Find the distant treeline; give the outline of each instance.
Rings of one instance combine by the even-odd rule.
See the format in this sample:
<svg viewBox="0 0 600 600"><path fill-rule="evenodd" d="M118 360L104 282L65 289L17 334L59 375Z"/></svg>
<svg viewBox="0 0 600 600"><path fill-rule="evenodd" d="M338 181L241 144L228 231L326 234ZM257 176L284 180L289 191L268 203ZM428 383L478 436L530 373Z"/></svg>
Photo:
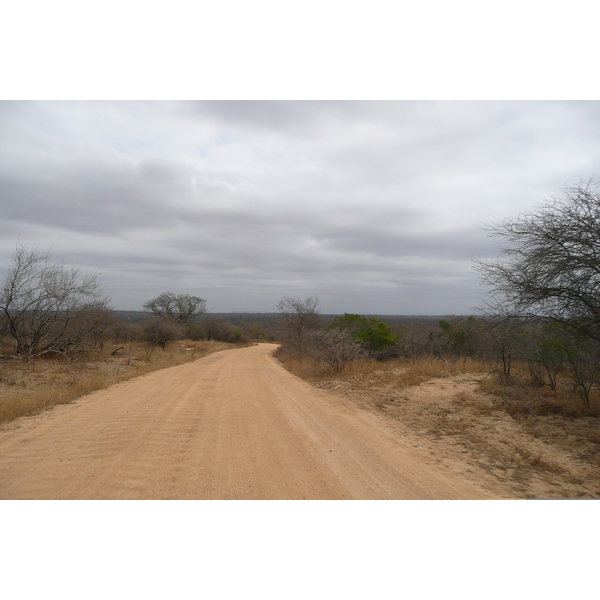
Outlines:
<svg viewBox="0 0 600 600"><path fill-rule="evenodd" d="M204 315L228 321L233 324L238 326L249 323L274 324L278 323L282 315L278 312L257 313L253 312L243 313L239 312L229 313L217 313L209 312ZM418 322L430 322L435 323L442 319L447 318L447 315L390 315L368 314L364 316L371 318L374 317L390 325L411 323ZM149 319L153 315L144 311L113 310L115 316L124 322L139 323ZM338 317L342 316L343 312L338 314L320 314L321 319L328 324L332 322ZM467 318L468 315L455 315L459 318Z"/></svg>

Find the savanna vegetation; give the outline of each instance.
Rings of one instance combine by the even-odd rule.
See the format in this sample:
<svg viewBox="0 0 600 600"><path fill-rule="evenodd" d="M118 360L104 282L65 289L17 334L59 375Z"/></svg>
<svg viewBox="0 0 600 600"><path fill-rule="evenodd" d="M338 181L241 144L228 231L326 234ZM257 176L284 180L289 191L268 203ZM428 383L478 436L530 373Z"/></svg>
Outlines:
<svg viewBox="0 0 600 600"><path fill-rule="evenodd" d="M285 298L280 302L282 347L277 355L293 372L312 379L342 376L359 371L393 370L406 372L405 379L420 380L420 376L412 378L407 374L426 371L438 374L462 371L467 368L482 374L481 388L496 394L500 406L514 412L600 415L600 193L589 185L567 189L561 198L553 200L531 213L488 226L489 235L504 242L498 261L489 262L477 261L475 266L489 292L489 300L479 316L386 322L385 318L345 313L328 322L319 317L318 298Z"/></svg>
<svg viewBox="0 0 600 600"><path fill-rule="evenodd" d="M297 331L288 325L291 314L281 324L280 338L283 344L276 354L280 361L295 374L312 381L331 379L350 379L358 374L397 372L398 386L415 385L427 379L466 372L479 374L481 390L496 394L498 406L510 412L532 414L600 415L600 372L599 347L592 339L577 332L567 325L546 319L530 320L494 318L489 316L449 317L435 319L390 319L351 314L336 317L328 322L315 313L312 324L302 332L303 345L299 347L295 338Z"/></svg>
<svg viewBox="0 0 600 600"><path fill-rule="evenodd" d="M185 294L164 293L144 304L145 313L114 311L102 287L99 276L86 274L79 269L53 263L48 252L17 243L0 295L0 423L56 405L70 402L84 394L145 373L191 361L216 351L274 338L268 324L248 320L235 324L217 315L206 315L205 299Z"/></svg>

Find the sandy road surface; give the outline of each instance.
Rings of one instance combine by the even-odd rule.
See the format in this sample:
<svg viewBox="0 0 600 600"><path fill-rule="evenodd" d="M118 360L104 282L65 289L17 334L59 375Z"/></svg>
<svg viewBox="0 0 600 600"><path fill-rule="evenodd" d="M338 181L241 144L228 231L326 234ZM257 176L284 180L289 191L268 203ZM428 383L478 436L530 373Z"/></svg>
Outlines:
<svg viewBox="0 0 600 600"><path fill-rule="evenodd" d="M253 347L220 352L194 362L157 372L86 396L72 405L58 407L37 417L23 418L0 431L0 499L457 499L477 499L489 497L488 492L458 480L393 433L382 418L357 408L341 398L316 389L288 373L270 356L276 345L262 344Z"/></svg>

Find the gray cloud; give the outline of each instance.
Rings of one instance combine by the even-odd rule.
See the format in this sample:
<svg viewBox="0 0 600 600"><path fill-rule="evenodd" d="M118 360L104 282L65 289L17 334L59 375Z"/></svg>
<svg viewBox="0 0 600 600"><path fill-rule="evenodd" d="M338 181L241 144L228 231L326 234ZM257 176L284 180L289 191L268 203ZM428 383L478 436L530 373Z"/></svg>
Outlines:
<svg viewBox="0 0 600 600"><path fill-rule="evenodd" d="M0 102L0 271L6 267L16 239L52 248L55 259L100 272L117 308L139 309L145 300L165 290L205 296L210 311L272 311L281 295L320 294L324 312L443 314L468 312L479 303L481 292L470 259L493 257L497 247L477 226L526 211L570 185L598 174L595 170L600 158L600 103L591 102L326 102Z"/></svg>

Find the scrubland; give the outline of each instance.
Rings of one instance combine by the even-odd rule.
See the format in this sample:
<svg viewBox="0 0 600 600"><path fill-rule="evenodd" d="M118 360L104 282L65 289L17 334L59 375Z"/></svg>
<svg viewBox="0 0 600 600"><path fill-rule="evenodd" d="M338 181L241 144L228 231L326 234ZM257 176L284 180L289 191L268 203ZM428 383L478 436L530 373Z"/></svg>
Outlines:
<svg viewBox="0 0 600 600"><path fill-rule="evenodd" d="M288 370L317 387L338 394L396 426L399 435L465 479L510 488L512 496L522 498L600 498L600 393L592 371L584 397L570 365L550 363L547 377L531 346L507 337L513 345L512 359L506 361L505 343L494 345L480 333L479 321L452 321L452 329L428 321L397 329L399 340L391 356L364 353L356 359L350 351L338 352L339 338L309 337L318 352L292 352L283 330L283 345L275 355ZM142 341L106 341L99 351L77 353L69 357L52 353L34 360L8 359L0 361L0 424L72 401L85 394L149 372L195 360L216 351L241 345L229 342L182 339L169 341L165 350ZM461 334L469 326L468 337Z"/></svg>

